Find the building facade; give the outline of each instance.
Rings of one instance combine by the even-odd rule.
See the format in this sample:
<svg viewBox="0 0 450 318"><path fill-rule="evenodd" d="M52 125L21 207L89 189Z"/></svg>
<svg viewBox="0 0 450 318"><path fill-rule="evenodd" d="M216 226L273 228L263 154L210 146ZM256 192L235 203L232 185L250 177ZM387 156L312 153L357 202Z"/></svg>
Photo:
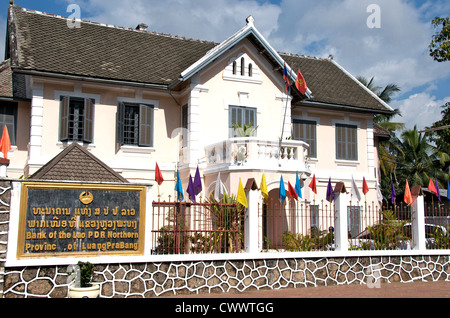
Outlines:
<svg viewBox="0 0 450 318"><path fill-rule="evenodd" d="M373 120L375 114L393 113L390 107L362 85L334 60L278 53L257 30L253 17L248 17L245 26L220 44L155 33L140 28L130 29L84 21L75 26L66 18L20 8L13 3L9 6L6 60L0 65L1 79L6 78L10 89L2 89L0 98L1 124L7 124L13 146L9 154L8 178L30 177L72 143L76 142L105 163L124 178L134 183L154 183L156 163L161 170L165 182L154 188L154 198L173 201L176 197L175 184L178 170L184 191L188 187L189 175L193 177L198 167L202 181L202 192L196 199L207 200L214 191L219 174L226 193L237 194L239 180L255 179L258 184L265 173L270 198L277 204L281 175L286 185L295 183L298 172L302 186L302 202L324 201L328 182L343 182L349 190L353 179L361 189L364 177L370 192L360 201L377 202L376 189L379 175L377 146L379 138ZM299 68L307 81L308 91L302 95L294 85ZM291 84L289 92L285 93L284 64ZM313 176L317 179L317 195L308 186Z"/></svg>

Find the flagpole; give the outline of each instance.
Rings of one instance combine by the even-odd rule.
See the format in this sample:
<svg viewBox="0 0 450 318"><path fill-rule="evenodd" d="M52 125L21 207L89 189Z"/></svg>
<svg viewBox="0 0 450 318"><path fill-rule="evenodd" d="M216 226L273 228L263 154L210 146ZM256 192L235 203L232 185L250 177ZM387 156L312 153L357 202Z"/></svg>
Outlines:
<svg viewBox="0 0 450 318"><path fill-rule="evenodd" d="M286 102L284 115L283 120L283 122L281 136L279 144L279 160L281 157L281 148L282 142L284 135L284 130L286 118L288 103L289 98L288 97L287 93L285 93L286 97ZM281 163L279 163L279 166L281 166Z"/></svg>

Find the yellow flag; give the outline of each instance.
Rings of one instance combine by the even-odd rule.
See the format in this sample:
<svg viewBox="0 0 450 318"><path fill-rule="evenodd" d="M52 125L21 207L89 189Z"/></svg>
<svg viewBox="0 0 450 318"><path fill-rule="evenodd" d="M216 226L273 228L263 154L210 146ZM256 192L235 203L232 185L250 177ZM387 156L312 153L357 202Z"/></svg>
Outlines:
<svg viewBox="0 0 450 318"><path fill-rule="evenodd" d="M268 200L269 196L267 188L265 173L263 172L260 188L261 190L261 192L265 199Z"/></svg>
<svg viewBox="0 0 450 318"><path fill-rule="evenodd" d="M248 205L246 195L240 178L239 184L239 188L237 196L237 202L241 204L245 207L248 208Z"/></svg>

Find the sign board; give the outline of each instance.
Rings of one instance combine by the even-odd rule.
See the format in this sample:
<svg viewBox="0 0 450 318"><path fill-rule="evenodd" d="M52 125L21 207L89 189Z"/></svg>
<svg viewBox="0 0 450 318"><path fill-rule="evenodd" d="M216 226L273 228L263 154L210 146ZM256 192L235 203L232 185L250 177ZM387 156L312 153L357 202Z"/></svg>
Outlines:
<svg viewBox="0 0 450 318"><path fill-rule="evenodd" d="M146 186L122 185L24 182L22 186L19 228L18 251L18 258L67 257L87 257L107 255L144 255Z"/></svg>

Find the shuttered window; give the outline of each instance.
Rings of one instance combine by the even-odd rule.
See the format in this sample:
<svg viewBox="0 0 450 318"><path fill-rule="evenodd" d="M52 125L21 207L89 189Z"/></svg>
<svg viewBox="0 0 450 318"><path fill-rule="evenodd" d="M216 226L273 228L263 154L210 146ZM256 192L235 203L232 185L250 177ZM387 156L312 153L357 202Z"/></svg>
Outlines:
<svg viewBox="0 0 450 318"><path fill-rule="evenodd" d="M253 130L253 128L257 127L257 115L256 108L252 108L236 106L229 106L229 138L236 137L245 137L240 135L235 129L234 124L243 128L246 126L252 128L247 131L243 133L248 133ZM254 130L251 136L256 136L256 130Z"/></svg>
<svg viewBox="0 0 450 318"><path fill-rule="evenodd" d="M317 158L317 142L316 127L317 125L315 121L301 120L293 119L293 139L302 141L309 144L309 157L313 158Z"/></svg>
<svg viewBox="0 0 450 318"><path fill-rule="evenodd" d="M0 138L2 137L5 124L8 130L9 138L10 136L11 145L16 145L16 136L17 114L17 103L13 102L6 102L0 101Z"/></svg>
<svg viewBox="0 0 450 318"><path fill-rule="evenodd" d="M136 104L120 102L118 106L117 117L117 141L119 144L136 146L147 147L153 147L153 129L154 124L153 113L154 109L153 105L140 104Z"/></svg>
<svg viewBox="0 0 450 318"><path fill-rule="evenodd" d="M94 101L88 98L78 98L66 96L61 98L60 111L60 118L59 141L75 141L89 143L93 143L93 133Z"/></svg>
<svg viewBox="0 0 450 318"><path fill-rule="evenodd" d="M354 160L354 161L358 160L357 135L357 126L355 125L336 124L336 159L349 160Z"/></svg>

